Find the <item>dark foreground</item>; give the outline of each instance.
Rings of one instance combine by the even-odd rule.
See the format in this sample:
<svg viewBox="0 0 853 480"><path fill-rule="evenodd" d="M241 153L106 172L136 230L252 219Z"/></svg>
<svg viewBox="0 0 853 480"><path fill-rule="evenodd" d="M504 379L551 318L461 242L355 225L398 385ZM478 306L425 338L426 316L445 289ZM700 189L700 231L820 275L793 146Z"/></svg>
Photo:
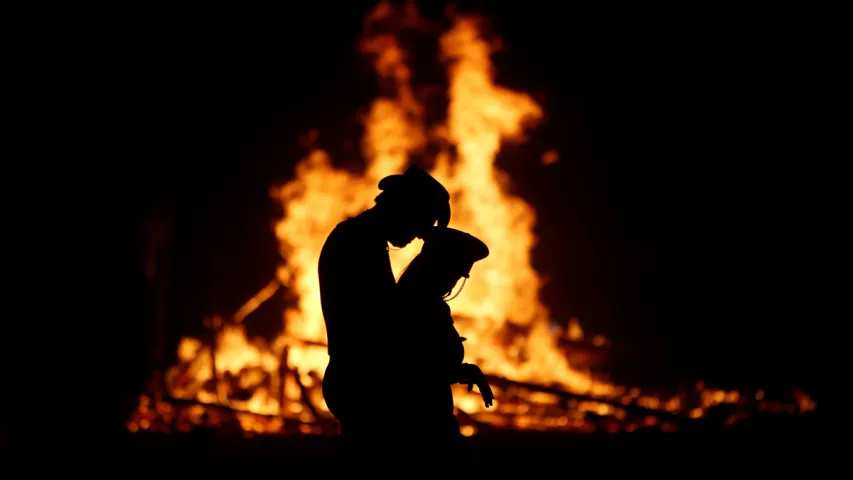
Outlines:
<svg viewBox="0 0 853 480"><path fill-rule="evenodd" d="M666 433L654 430L612 434L603 433L583 434L531 432L492 432L468 438L472 462L489 467L508 465L561 466L575 473L584 472L610 473L623 472L634 474L645 471L657 475L694 477L709 468L738 473L744 470L790 474L794 471L819 473L826 467L831 444L837 442L813 422L800 419L793 422L775 420L740 431L712 429ZM178 469L194 468L196 472L228 466L255 471L260 468L272 475L286 475L293 466L310 465L332 467L339 462L340 445L338 436L258 436L247 438L224 436L214 431L202 431L185 434L127 433L106 437L89 432L58 431L51 434L29 439L38 440L17 452L16 442L6 443L3 457L27 461L55 462L72 472L81 467L88 472L121 464L125 474L138 468L168 474ZM73 459L72 465L64 459Z"/></svg>
<svg viewBox="0 0 853 480"><path fill-rule="evenodd" d="M575 471L626 472L652 472L693 476L708 468L725 470L735 473L745 468L784 472L793 469L815 472L822 463L823 437L811 429L796 429L787 431L665 433L652 431L614 434L507 433L493 433L468 438L472 462L487 466L516 465L544 466L561 465ZM251 438L224 437L214 434L160 434L144 433L125 436L100 447L86 448L87 439L82 435L76 439L47 438L39 447L41 459L60 458L73 451L73 457L80 465L103 466L120 462L124 467L160 470L167 475L175 469L235 466L252 470L261 468L273 475L286 474L291 467L298 465L334 466L339 460L339 436L258 436Z"/></svg>
<svg viewBox="0 0 853 480"><path fill-rule="evenodd" d="M635 462L636 467L663 459L719 464L762 461L766 460L795 462L809 458L819 452L812 438L795 435L727 434L674 434L652 433L628 434L590 434L501 433L474 437L468 440L472 461L489 465L514 464L531 464L535 465L564 464L568 461L592 464L602 463L610 468L616 468L614 461ZM134 438L134 448L127 453L147 463L160 461L165 465L174 461L186 462L197 461L210 465L223 464L267 465L284 469L292 464L326 464L336 462L339 452L339 438L322 436L260 437L238 440L209 439L205 440L184 436L141 435Z"/></svg>

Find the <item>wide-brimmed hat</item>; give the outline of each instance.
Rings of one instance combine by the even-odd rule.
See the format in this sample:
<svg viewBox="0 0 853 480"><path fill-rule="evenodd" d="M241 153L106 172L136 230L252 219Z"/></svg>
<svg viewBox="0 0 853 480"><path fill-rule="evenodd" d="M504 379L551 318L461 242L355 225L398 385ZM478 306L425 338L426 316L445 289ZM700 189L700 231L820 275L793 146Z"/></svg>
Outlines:
<svg viewBox="0 0 853 480"><path fill-rule="evenodd" d="M486 258L489 254L489 250L486 244L472 235L456 229L443 227L433 227L424 238L424 243L420 255L424 257L426 261L440 263L443 268L448 268L459 271L461 275L467 277L474 263Z"/></svg>
<svg viewBox="0 0 853 480"><path fill-rule="evenodd" d="M384 177L378 184L378 188L397 198L404 198L408 201L425 208L431 211L439 226L445 227L449 224L450 216L450 196L445 187L428 173L416 165L412 165L402 174L397 174Z"/></svg>

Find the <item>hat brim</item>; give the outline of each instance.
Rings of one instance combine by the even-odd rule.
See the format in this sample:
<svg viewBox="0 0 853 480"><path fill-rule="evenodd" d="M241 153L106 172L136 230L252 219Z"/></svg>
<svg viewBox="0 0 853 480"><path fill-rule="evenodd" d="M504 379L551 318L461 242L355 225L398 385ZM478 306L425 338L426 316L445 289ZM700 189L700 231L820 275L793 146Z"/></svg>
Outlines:
<svg viewBox="0 0 853 480"><path fill-rule="evenodd" d="M392 189L399 186L403 184L404 179L402 174L393 174L395 175L390 175L383 178L379 181L378 186L379 190L385 190Z"/></svg>
<svg viewBox="0 0 853 480"><path fill-rule="evenodd" d="M458 249L465 252L464 256L471 265L488 257L490 252L488 246L480 239L468 233L457 229L444 227L434 227L425 235L424 239L427 243L424 248L431 251L433 248L442 249L450 249L447 251L458 251Z"/></svg>

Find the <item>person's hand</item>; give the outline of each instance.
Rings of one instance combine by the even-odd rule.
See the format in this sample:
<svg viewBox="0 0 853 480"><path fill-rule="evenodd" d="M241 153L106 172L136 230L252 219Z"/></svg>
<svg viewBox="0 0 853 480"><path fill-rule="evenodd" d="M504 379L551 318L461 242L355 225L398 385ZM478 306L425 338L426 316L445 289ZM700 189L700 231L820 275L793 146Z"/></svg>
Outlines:
<svg viewBox="0 0 853 480"><path fill-rule="evenodd" d="M465 384L469 384L469 392L473 384L478 382L483 376L482 371L475 365L466 363L462 363L459 368L459 376L458 383Z"/></svg>
<svg viewBox="0 0 853 480"><path fill-rule="evenodd" d="M482 381L477 383L478 388L484 401L485 407L492 407L494 399L494 395L487 381L486 381L484 377ZM472 391L472 385L469 384L468 391Z"/></svg>
<svg viewBox="0 0 853 480"><path fill-rule="evenodd" d="M494 395L485 377L480 368L472 364L463 363L461 366L461 372L459 383L466 384L468 385L468 392L472 391L474 385L476 384L487 408L493 406Z"/></svg>

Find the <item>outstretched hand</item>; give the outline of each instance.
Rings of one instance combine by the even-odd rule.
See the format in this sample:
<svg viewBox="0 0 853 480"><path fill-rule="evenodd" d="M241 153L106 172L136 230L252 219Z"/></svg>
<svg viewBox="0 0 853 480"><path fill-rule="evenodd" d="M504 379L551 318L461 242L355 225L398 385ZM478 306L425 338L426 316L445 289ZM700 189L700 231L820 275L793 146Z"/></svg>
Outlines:
<svg viewBox="0 0 853 480"><path fill-rule="evenodd" d="M468 392L472 391L474 385L476 384L484 401L485 407L490 407L493 405L494 395L485 377L480 368L473 364L463 363L461 367L459 383L468 385Z"/></svg>

